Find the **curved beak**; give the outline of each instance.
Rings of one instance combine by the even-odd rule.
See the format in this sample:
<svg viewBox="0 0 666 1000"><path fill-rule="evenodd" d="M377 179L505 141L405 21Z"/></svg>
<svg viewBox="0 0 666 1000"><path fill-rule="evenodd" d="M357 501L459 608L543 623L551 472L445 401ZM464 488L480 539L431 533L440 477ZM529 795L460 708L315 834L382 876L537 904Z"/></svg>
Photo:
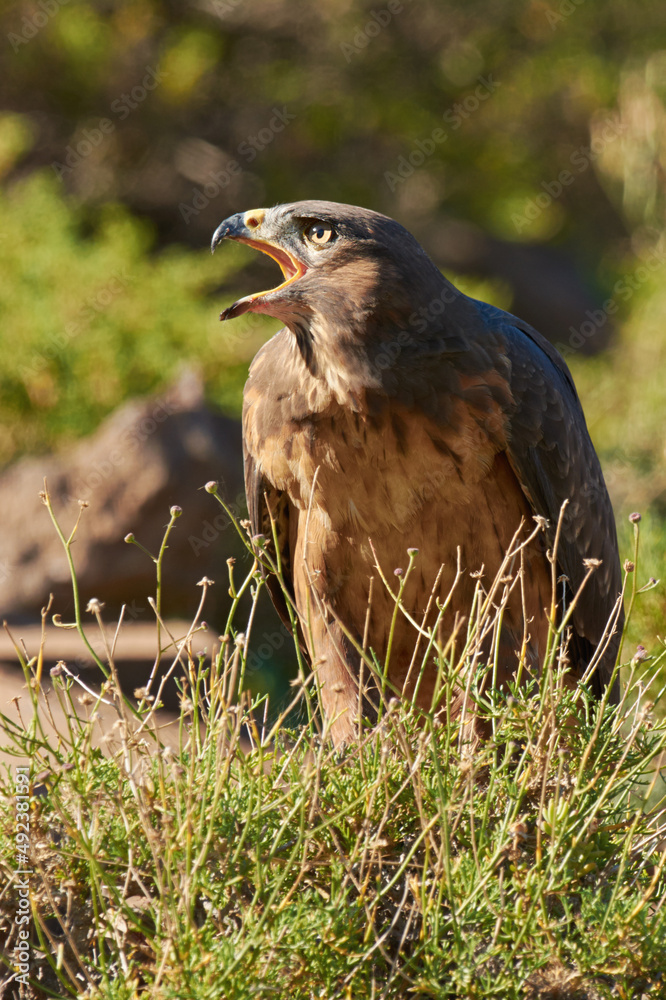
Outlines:
<svg viewBox="0 0 666 1000"><path fill-rule="evenodd" d="M223 240L228 238L242 241L251 237L251 231L246 222L246 218L251 216L253 224L252 229L258 228L263 220L264 210L260 210L256 212L237 213L222 222L216 230L213 236L211 244L211 253L213 253L217 247Z"/></svg>
<svg viewBox="0 0 666 1000"><path fill-rule="evenodd" d="M249 311L270 313L270 305L260 300L267 296L272 296L303 275L307 269L305 264L273 239L261 233L266 213L266 209L257 209L231 216L220 224L214 233L211 244L211 253L225 238L246 244L268 255L279 264L285 280L275 288L247 296L235 302L220 314L220 320L231 319Z"/></svg>

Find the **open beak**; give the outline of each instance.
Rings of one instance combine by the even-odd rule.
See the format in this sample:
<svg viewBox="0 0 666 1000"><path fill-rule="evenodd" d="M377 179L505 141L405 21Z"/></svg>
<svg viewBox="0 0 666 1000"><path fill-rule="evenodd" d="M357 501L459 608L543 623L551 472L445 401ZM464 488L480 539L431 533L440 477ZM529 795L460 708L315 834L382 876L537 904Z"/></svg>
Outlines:
<svg viewBox="0 0 666 1000"><path fill-rule="evenodd" d="M233 215L220 224L213 236L211 246L212 253L223 239L229 239L246 244L266 254L276 261L281 269L285 280L277 287L243 297L235 302L220 314L220 319L225 320L235 318L249 311L270 313L270 303L275 301L274 296L290 284L304 275L307 269L306 265L283 247L268 239L255 234L260 229L265 216L265 209L259 209ZM264 304L264 299L270 296L270 300Z"/></svg>

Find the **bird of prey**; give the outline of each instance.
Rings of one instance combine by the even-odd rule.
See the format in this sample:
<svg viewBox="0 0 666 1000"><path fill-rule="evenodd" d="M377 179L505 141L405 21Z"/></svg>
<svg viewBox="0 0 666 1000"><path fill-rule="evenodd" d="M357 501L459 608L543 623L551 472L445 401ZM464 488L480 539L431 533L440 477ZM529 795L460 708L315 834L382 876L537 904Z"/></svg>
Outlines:
<svg viewBox="0 0 666 1000"><path fill-rule="evenodd" d="M569 602L589 575L571 616L570 673L580 677L600 646L590 682L598 698L611 681L623 622L620 606L621 578L613 511L568 366L549 341L515 316L461 293L441 273L413 236L391 218L359 207L314 200L237 213L220 224L212 239L212 249L227 238L268 253L281 267L285 280L275 288L241 298L220 315L227 320L248 312L269 314L286 324L255 356L244 391L243 427L246 489L252 531L277 544L283 577L301 621L301 637L319 681L323 709L335 742L342 745L358 736L362 643L384 662L391 687L429 709L438 672L435 663L417 680L410 668L417 634L412 619L429 625L424 613L449 593L459 565L463 572L439 627L450 634L470 610L479 578L492 582L522 522L534 526L534 515L547 519L545 544L537 538L520 552L521 586L510 589L496 643L495 683L505 683L516 671L521 649L528 671L537 673L546 649L553 568L548 558L563 501L568 501L561 523L555 570ZM411 557L414 561L403 587L400 614L387 585ZM288 621L286 599L275 579L268 580L271 596L284 621ZM614 631L606 630L615 608ZM617 701L616 683L608 696Z"/></svg>

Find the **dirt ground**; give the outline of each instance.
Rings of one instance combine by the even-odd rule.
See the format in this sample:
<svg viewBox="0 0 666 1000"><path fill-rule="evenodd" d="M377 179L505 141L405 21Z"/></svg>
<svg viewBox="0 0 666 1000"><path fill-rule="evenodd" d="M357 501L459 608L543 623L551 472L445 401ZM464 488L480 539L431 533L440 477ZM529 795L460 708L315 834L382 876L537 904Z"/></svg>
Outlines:
<svg viewBox="0 0 666 1000"><path fill-rule="evenodd" d="M44 714L52 731L67 732L67 709L54 694L50 671L61 660L91 692L98 692L103 678L77 632L49 626L45 643L41 698L48 709ZM146 684L153 666L156 647L155 626L130 624L121 631L114 649L114 659L123 689L129 695ZM11 637L3 630L0 634L0 713L21 726L29 726L33 710L24 675ZM165 686L163 698L164 706L157 714L161 738L174 747L178 739L178 692L173 676ZM102 703L95 709L97 717L93 733L93 743L103 748L107 745L107 737L119 717L113 705ZM31 657L37 656L40 644L41 630L39 625L9 626L13 639ZM175 657L178 643L187 633L187 624L182 622L167 622L167 628L177 644L163 650L162 664L164 668L170 667ZM73 699L78 715L83 718L92 710L86 690L81 684L74 682ZM8 741L0 720L0 764L25 764L28 760L7 753L6 748ZM216 635L201 632L193 636L193 652L213 651ZM99 633L94 642L103 660L104 642ZM106 637L111 647L115 636L109 632ZM179 665L173 673L175 678L183 673ZM158 686L154 681L152 691Z"/></svg>

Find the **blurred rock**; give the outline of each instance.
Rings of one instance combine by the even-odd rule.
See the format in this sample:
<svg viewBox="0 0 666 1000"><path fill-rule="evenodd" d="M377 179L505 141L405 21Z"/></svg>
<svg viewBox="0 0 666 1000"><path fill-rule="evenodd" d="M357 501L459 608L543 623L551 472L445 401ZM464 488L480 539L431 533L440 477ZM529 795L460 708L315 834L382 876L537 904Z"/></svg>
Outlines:
<svg viewBox="0 0 666 1000"><path fill-rule="evenodd" d="M613 340L615 329L612 319L602 308L601 299L586 286L574 261L566 252L544 244L530 244L497 239L470 223L438 216L429 223L414 228L415 233L438 265L446 272L450 269L461 273L501 279L510 286L512 294L511 312L532 325L558 347L565 356L573 350L586 355L594 355L606 349Z"/></svg>
<svg viewBox="0 0 666 1000"><path fill-rule="evenodd" d="M199 378L190 371L164 396L131 401L110 416L95 433L61 454L21 460L0 474L0 508L3 517L0 538L0 617L16 621L33 619L54 593L53 611L71 619L73 608L72 588L64 549L39 494L46 478L58 521L68 536L80 511L78 500L86 501L72 550L77 571L83 608L92 596L106 603L105 619L126 603L130 620L153 620L147 597L155 594L155 565L145 553L123 539L129 533L156 556L169 518L170 505L178 504L184 510L172 531L164 565L163 614L189 616L195 611L201 592L195 585L205 574L218 582L204 615L211 618L229 603L226 558L245 552L233 526L215 498L202 488L212 478L220 482L220 492L239 516L245 515L240 423L207 410Z"/></svg>

